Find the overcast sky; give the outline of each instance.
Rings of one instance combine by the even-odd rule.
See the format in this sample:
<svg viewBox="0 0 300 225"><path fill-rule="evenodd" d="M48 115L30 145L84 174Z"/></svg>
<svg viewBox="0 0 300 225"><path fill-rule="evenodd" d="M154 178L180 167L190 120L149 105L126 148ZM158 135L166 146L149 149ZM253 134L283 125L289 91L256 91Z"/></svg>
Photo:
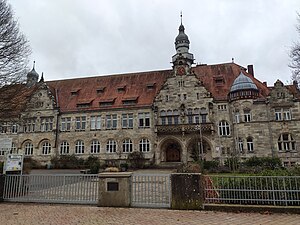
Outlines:
<svg viewBox="0 0 300 225"><path fill-rule="evenodd" d="M178 28L180 24L180 11L183 11L183 23L190 41L190 52L194 54L197 63L216 64L230 62L232 57L240 66L254 65L255 76L262 81L267 81L270 86L278 79L284 82L290 81L291 71L288 66L290 60L288 56L289 50L294 42L300 40L300 36L296 33L297 17L297 11L300 12L300 0L160 0L7 0L11 4L20 24L20 28L29 40L33 51L30 61L36 60L36 69L38 73L44 72L45 80L51 80L100 75L104 75L166 69L171 69L171 58L175 53L174 40L178 33Z"/></svg>

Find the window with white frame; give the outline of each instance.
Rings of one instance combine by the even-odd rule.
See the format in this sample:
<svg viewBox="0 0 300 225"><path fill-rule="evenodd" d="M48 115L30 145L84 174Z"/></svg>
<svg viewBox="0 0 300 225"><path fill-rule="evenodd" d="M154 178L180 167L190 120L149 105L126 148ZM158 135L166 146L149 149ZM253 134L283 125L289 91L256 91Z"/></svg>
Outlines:
<svg viewBox="0 0 300 225"><path fill-rule="evenodd" d="M245 109L244 112L244 122L250 122L251 120L251 113L249 109Z"/></svg>
<svg viewBox="0 0 300 225"><path fill-rule="evenodd" d="M240 153L243 153L244 150L243 145L243 139L242 138L238 138L238 149Z"/></svg>
<svg viewBox="0 0 300 225"><path fill-rule="evenodd" d="M86 128L86 116L82 116L80 117L76 117L76 131L84 131Z"/></svg>
<svg viewBox="0 0 300 225"><path fill-rule="evenodd" d="M222 136L228 136L230 133L230 127L227 121L220 121L218 126L219 130L219 135Z"/></svg>
<svg viewBox="0 0 300 225"><path fill-rule="evenodd" d="M234 122L236 123L240 123L240 115L239 111L236 111L234 114Z"/></svg>
<svg viewBox="0 0 300 225"><path fill-rule="evenodd" d="M150 128L150 113L148 112L146 113L140 113L138 114L139 124L139 128Z"/></svg>
<svg viewBox="0 0 300 225"><path fill-rule="evenodd" d="M61 118L61 131L70 131L71 127L71 117L63 117L65 118Z"/></svg>
<svg viewBox="0 0 300 225"><path fill-rule="evenodd" d="M97 140L93 140L91 144L91 146L90 150L91 154L99 154L100 152L100 142Z"/></svg>
<svg viewBox="0 0 300 225"><path fill-rule="evenodd" d="M50 155L51 153L51 145L48 141L44 141L46 142L43 142L42 147L42 155Z"/></svg>
<svg viewBox="0 0 300 225"><path fill-rule="evenodd" d="M69 143L67 141L63 141L60 146L60 155L65 155L69 154Z"/></svg>
<svg viewBox="0 0 300 225"><path fill-rule="evenodd" d="M218 110L221 111L226 111L227 109L227 105L225 104L222 104L218 105Z"/></svg>
<svg viewBox="0 0 300 225"><path fill-rule="evenodd" d="M253 137L252 139L252 137L248 137L247 140L247 149L249 153L250 151L250 153L254 151Z"/></svg>
<svg viewBox="0 0 300 225"><path fill-rule="evenodd" d="M166 111L162 110L160 113L161 120L161 124L164 125L166 125Z"/></svg>
<svg viewBox="0 0 300 225"><path fill-rule="evenodd" d="M85 149L84 142L81 140L77 140L75 146L75 154L84 154L84 147Z"/></svg>
<svg viewBox="0 0 300 225"><path fill-rule="evenodd" d="M52 131L53 127L53 117L41 117L40 131L43 132Z"/></svg>
<svg viewBox="0 0 300 225"><path fill-rule="evenodd" d="M280 109L275 109L275 120L278 121L287 120L291 120L291 116L290 109L282 108Z"/></svg>
<svg viewBox="0 0 300 225"><path fill-rule="evenodd" d="M116 129L117 127L117 114L114 114L110 115L106 115L106 129Z"/></svg>
<svg viewBox="0 0 300 225"><path fill-rule="evenodd" d="M132 129L133 127L133 113L129 113L127 114L122 114L122 128L127 129Z"/></svg>
<svg viewBox="0 0 300 225"><path fill-rule="evenodd" d="M117 144L115 140L108 140L106 146L106 152L109 153L115 153L117 149Z"/></svg>
<svg viewBox="0 0 300 225"><path fill-rule="evenodd" d="M131 140L129 139L125 139L123 142L123 152L125 153L129 153L133 151L133 145Z"/></svg>
<svg viewBox="0 0 300 225"><path fill-rule="evenodd" d="M90 121L90 130L100 130L101 128L101 116L91 116Z"/></svg>
<svg viewBox="0 0 300 225"><path fill-rule="evenodd" d="M13 134L17 134L18 132L18 124L12 124L11 129L11 133Z"/></svg>
<svg viewBox="0 0 300 225"><path fill-rule="evenodd" d="M141 139L139 143L139 151L142 152L149 152L150 150L150 141L147 139Z"/></svg>
<svg viewBox="0 0 300 225"><path fill-rule="evenodd" d="M34 132L35 131L36 119L37 118L27 118L29 119L24 119L23 131L26 133L30 132Z"/></svg>
<svg viewBox="0 0 300 225"><path fill-rule="evenodd" d="M278 139L278 150L281 151L287 151L296 150L296 144L294 139L290 133L284 133L280 135Z"/></svg>
<svg viewBox="0 0 300 225"><path fill-rule="evenodd" d="M13 141L11 147L11 148L9 153L12 154L18 154L16 145Z"/></svg>
<svg viewBox="0 0 300 225"><path fill-rule="evenodd" d="M29 156L33 155L33 144L30 142L26 142L25 145L24 150L24 154L25 156Z"/></svg>

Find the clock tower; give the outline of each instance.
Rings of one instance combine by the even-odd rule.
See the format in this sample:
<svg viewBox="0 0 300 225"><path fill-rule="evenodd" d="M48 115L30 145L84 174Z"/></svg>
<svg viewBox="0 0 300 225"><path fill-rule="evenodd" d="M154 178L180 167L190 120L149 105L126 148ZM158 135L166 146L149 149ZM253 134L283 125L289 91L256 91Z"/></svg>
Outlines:
<svg viewBox="0 0 300 225"><path fill-rule="evenodd" d="M190 43L188 37L185 33L185 29L182 23L182 13L181 16L181 23L179 27L179 33L176 38L175 41L175 45L176 53L172 58L173 67L175 76L181 76L186 75L190 73L190 69L193 63L194 63L194 59L193 54L189 53L189 45Z"/></svg>

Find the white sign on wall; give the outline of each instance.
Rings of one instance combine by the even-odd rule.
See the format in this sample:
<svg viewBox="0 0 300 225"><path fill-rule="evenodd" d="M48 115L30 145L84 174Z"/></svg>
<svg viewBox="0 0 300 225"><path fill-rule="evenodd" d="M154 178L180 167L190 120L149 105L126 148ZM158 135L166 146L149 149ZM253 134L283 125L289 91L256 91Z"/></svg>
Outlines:
<svg viewBox="0 0 300 225"><path fill-rule="evenodd" d="M12 138L0 138L0 149L11 149L12 143Z"/></svg>
<svg viewBox="0 0 300 225"><path fill-rule="evenodd" d="M4 173L8 172L12 172L19 171L22 173L23 161L23 155L18 155L8 154L4 165Z"/></svg>

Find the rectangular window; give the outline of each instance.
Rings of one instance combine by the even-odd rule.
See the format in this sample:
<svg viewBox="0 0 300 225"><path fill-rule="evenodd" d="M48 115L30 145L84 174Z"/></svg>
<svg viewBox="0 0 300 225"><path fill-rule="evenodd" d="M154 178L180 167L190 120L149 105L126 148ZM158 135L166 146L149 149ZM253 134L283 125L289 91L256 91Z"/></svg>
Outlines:
<svg viewBox="0 0 300 225"><path fill-rule="evenodd" d="M29 119L25 119L24 123L24 127L23 128L25 133L32 132L36 131L35 130L36 120L36 118L27 118Z"/></svg>
<svg viewBox="0 0 300 225"><path fill-rule="evenodd" d="M52 131L53 127L53 118L51 117L43 117L45 118L41 118L41 122L40 131L43 132Z"/></svg>
<svg viewBox="0 0 300 225"><path fill-rule="evenodd" d="M218 110L221 111L226 111L227 109L227 105L225 104L220 104L222 105L218 105Z"/></svg>
<svg viewBox="0 0 300 225"><path fill-rule="evenodd" d="M84 131L86 128L86 117L84 116L80 116L82 117L76 117L76 131Z"/></svg>
<svg viewBox="0 0 300 225"><path fill-rule="evenodd" d="M133 127L133 114L131 113L129 114L122 114L122 128L132 129Z"/></svg>
<svg viewBox="0 0 300 225"><path fill-rule="evenodd" d="M207 117L207 114L201 114L201 123L206 123L207 122L207 118L206 120Z"/></svg>
<svg viewBox="0 0 300 225"><path fill-rule="evenodd" d="M18 130L18 125L17 124L13 124L11 128L11 133L13 134L17 134Z"/></svg>
<svg viewBox="0 0 300 225"><path fill-rule="evenodd" d="M234 116L235 120L235 123L240 123L240 117L239 112L236 112Z"/></svg>
<svg viewBox="0 0 300 225"><path fill-rule="evenodd" d="M174 123L175 125L179 124L179 116L175 115L174 118Z"/></svg>
<svg viewBox="0 0 300 225"><path fill-rule="evenodd" d="M70 131L71 127L71 117L64 117L66 118L61 118L61 131Z"/></svg>
<svg viewBox="0 0 300 225"><path fill-rule="evenodd" d="M166 125L166 117L161 117L161 123L162 125Z"/></svg>
<svg viewBox="0 0 300 225"><path fill-rule="evenodd" d="M150 126L150 113L140 113L138 114L139 124L139 128L149 128Z"/></svg>
<svg viewBox="0 0 300 225"><path fill-rule="evenodd" d="M286 120L291 120L290 110L288 109L283 109L283 119Z"/></svg>
<svg viewBox="0 0 300 225"><path fill-rule="evenodd" d="M114 114L110 115L106 115L106 129L116 129L117 127L117 114Z"/></svg>
<svg viewBox="0 0 300 225"><path fill-rule="evenodd" d="M90 123L90 129L93 130L100 130L101 128L101 116L91 116Z"/></svg>
<svg viewBox="0 0 300 225"><path fill-rule="evenodd" d="M245 109L244 114L244 122L250 122L251 120L251 114L249 110L246 111Z"/></svg>

